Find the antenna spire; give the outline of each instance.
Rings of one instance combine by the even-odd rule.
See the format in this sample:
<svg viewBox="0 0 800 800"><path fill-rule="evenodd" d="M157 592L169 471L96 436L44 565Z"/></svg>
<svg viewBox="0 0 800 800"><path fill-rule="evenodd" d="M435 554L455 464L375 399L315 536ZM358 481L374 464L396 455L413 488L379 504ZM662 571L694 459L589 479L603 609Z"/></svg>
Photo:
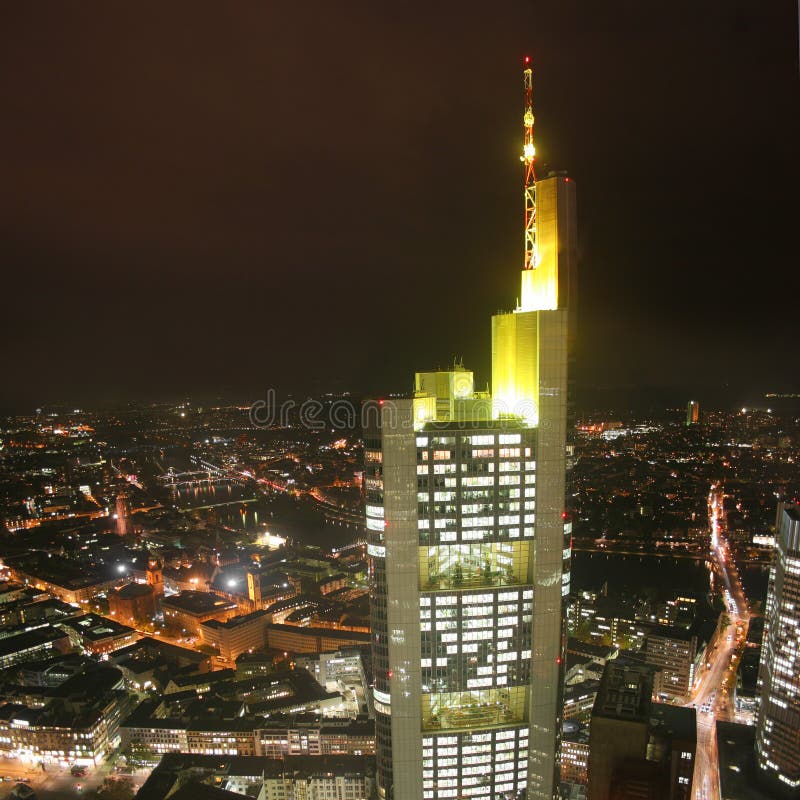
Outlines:
<svg viewBox="0 0 800 800"><path fill-rule="evenodd" d="M534 118L532 104L532 65L530 56L525 56L523 60L524 95L524 144L521 159L524 165L525 176L524 183L524 270L534 269L537 265L536 196L536 182L534 166L535 152L533 134Z"/></svg>

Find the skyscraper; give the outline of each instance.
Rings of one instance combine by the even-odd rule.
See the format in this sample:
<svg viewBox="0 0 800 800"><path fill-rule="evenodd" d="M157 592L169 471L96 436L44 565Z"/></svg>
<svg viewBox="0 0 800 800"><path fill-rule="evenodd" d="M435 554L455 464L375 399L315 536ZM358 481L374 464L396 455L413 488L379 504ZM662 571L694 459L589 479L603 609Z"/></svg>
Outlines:
<svg viewBox="0 0 800 800"><path fill-rule="evenodd" d="M778 503L775 548L769 579L758 681L761 689L761 699L756 730L756 759L764 776L777 792L782 789L787 797L800 796L800 508L797 504Z"/></svg>
<svg viewBox="0 0 800 800"><path fill-rule="evenodd" d="M695 400L690 400L687 405L686 421L686 425L689 426L693 424L697 424L699 421L699 402Z"/></svg>
<svg viewBox="0 0 800 800"><path fill-rule="evenodd" d="M530 799L551 800L557 795L564 623L569 576L571 526L565 507L567 459L567 373L576 252L574 183L563 173L535 183L529 61L525 65L525 257L518 308L492 317L492 394L475 391L473 373L457 363L450 370L417 373L413 398L382 401L364 407L366 517L370 533L371 611L379 795L394 800L514 797L525 788Z"/></svg>

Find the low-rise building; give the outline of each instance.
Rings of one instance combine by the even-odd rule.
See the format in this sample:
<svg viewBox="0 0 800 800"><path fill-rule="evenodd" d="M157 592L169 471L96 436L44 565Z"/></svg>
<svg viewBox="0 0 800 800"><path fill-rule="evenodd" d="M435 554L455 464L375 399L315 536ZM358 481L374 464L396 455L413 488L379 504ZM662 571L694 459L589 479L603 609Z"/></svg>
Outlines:
<svg viewBox="0 0 800 800"><path fill-rule="evenodd" d="M279 770L264 771L263 788L257 800L294 800L298 798L346 798L354 800L368 800L374 796L374 768L372 760L355 756L321 756L317 757L297 756L287 758L279 762L283 767Z"/></svg>
<svg viewBox="0 0 800 800"><path fill-rule="evenodd" d="M72 647L69 635L64 631L49 624L45 624L32 629L24 630L16 635L0 638L0 670L5 669L22 663L41 659L56 652L68 652Z"/></svg>
<svg viewBox="0 0 800 800"><path fill-rule="evenodd" d="M111 590L108 594L109 609L112 616L127 624L134 624L141 621L152 620L156 612L156 597L154 587L147 583L140 583L132 582Z"/></svg>
<svg viewBox="0 0 800 800"><path fill-rule="evenodd" d="M234 661L243 652L264 650L266 643L266 627L270 617L266 611L258 610L248 614L231 617L224 621L213 619L200 623L199 628L202 642L211 646L218 650L221 656L228 661Z"/></svg>
<svg viewBox="0 0 800 800"><path fill-rule="evenodd" d="M70 761L82 764L97 764L119 744L119 723L130 713L131 697L122 688L122 676L119 670L105 666L96 666L86 672L74 675L56 688L43 688L38 696L32 695L27 703L10 703L0 706L0 752L36 761L61 764Z"/></svg>
<svg viewBox="0 0 800 800"><path fill-rule="evenodd" d="M260 800L324 800L331 798L342 800L368 800L374 796L374 766L372 760L361 756L294 756L278 759L256 756L228 756L175 753L164 756L137 794L138 800L165 800L172 797L182 800L232 800L237 795L247 794Z"/></svg>
<svg viewBox="0 0 800 800"><path fill-rule="evenodd" d="M139 634L136 630L111 619L94 614L86 614L81 616L62 621L58 623L69 635L71 641L74 646L94 655L101 655L110 653L134 643L138 640Z"/></svg>
<svg viewBox="0 0 800 800"><path fill-rule="evenodd" d="M199 637L201 623L211 620L225 621L236 614L238 608L237 604L212 593L196 591L183 591L178 594L163 598L161 604L165 622L170 627Z"/></svg>
<svg viewBox="0 0 800 800"><path fill-rule="evenodd" d="M272 623L267 626L268 645L271 649L293 653L316 653L337 651L344 646L361 646L370 644L370 635L366 633L323 628L306 627Z"/></svg>
<svg viewBox="0 0 800 800"><path fill-rule="evenodd" d="M204 691L178 686L158 700L146 700L125 721L121 729L124 747L151 753L153 760L168 752L239 755L346 753L354 754L374 752L374 728L356 724L364 720L341 717L340 709L346 710L341 693L325 691L305 669L274 672L267 676L244 680L233 680L231 675L204 687ZM205 676L211 679L221 673L215 672Z"/></svg>
<svg viewBox="0 0 800 800"><path fill-rule="evenodd" d="M17 582L32 586L68 603L87 603L99 594L112 588L117 581L83 565L61 559L46 558L40 552L17 557L4 560L11 575Z"/></svg>

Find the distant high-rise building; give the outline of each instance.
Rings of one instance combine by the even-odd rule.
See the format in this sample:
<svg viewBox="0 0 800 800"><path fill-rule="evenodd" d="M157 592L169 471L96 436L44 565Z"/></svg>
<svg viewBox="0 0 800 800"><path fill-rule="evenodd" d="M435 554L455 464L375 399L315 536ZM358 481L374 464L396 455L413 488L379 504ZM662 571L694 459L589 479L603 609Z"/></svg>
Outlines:
<svg viewBox="0 0 800 800"><path fill-rule="evenodd" d="M698 423L700 411L699 402L695 400L690 400L687 405L686 424L688 426Z"/></svg>
<svg viewBox="0 0 800 800"><path fill-rule="evenodd" d="M800 796L800 508L797 504L779 503L777 512L775 549L769 577L759 675L761 700L756 729L756 759L761 772L775 790L793 798Z"/></svg>
<svg viewBox="0 0 800 800"><path fill-rule="evenodd" d="M127 491L123 488L118 492L115 503L115 521L116 533L121 536L131 533L130 506Z"/></svg>
<svg viewBox="0 0 800 800"><path fill-rule="evenodd" d="M473 373L458 363L449 370L417 373L414 396L365 406L365 485L371 583L371 617L379 797L391 800L515 797L525 789L529 800L553 800L558 791L566 598L569 594L571 525L565 507L567 459L567 374L576 253L574 184L565 174L553 175L533 185L532 114L530 108L530 68L526 66L525 255L519 307L492 318L492 393L475 391Z"/></svg>

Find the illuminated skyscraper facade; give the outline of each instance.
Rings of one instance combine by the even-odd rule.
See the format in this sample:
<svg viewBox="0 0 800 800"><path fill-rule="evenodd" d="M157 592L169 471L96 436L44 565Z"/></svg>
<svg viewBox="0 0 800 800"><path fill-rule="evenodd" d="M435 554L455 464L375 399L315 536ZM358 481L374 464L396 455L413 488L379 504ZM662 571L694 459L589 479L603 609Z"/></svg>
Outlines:
<svg viewBox="0 0 800 800"><path fill-rule="evenodd" d="M562 174L537 182L535 197L526 184L526 260L518 309L492 318L492 394L475 392L473 374L458 363L448 371L417 373L413 398L384 400L365 407L365 490L371 578L371 613L379 795L394 800L515 797L525 789L530 800L552 800L557 796L566 600L569 592L571 527L565 507L567 466L567 378L576 249L574 184Z"/></svg>
<svg viewBox="0 0 800 800"><path fill-rule="evenodd" d="M782 790L786 797L800 797L800 509L799 505L779 503L777 512L775 550L769 578L759 674L761 700L756 731L756 757L760 768L777 793Z"/></svg>

